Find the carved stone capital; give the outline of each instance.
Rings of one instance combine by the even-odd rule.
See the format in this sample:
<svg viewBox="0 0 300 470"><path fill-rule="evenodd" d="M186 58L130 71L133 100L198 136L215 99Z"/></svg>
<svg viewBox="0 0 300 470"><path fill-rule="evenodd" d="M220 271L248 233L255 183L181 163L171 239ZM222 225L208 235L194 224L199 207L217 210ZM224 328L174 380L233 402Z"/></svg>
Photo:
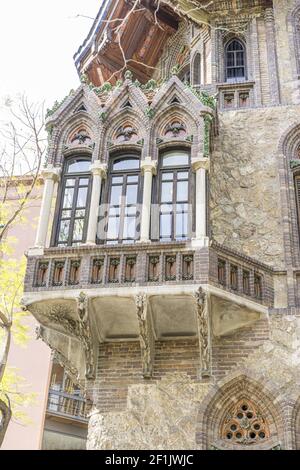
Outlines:
<svg viewBox="0 0 300 470"><path fill-rule="evenodd" d="M151 322L148 309L148 300L146 294L141 293L135 296L136 311L138 319L139 327L139 333L141 349L142 362L143 374L144 378L148 378L152 376L155 348L155 340L153 334Z"/></svg>
<svg viewBox="0 0 300 470"><path fill-rule="evenodd" d="M106 178L107 174L107 164L103 163L98 160L96 160L91 166L91 172L93 175L97 175L104 179Z"/></svg>
<svg viewBox="0 0 300 470"><path fill-rule="evenodd" d="M196 172L197 170L201 169L201 168L206 170L209 171L210 167L210 159L208 158L195 158L194 160L193 158L191 162L192 170Z"/></svg>
<svg viewBox="0 0 300 470"><path fill-rule="evenodd" d="M55 182L59 181L60 177L61 169L53 166L54 165L48 165L48 166L44 168L41 172L41 175L44 180L48 180L46 179L52 180Z"/></svg>
<svg viewBox="0 0 300 470"><path fill-rule="evenodd" d="M201 377L206 377L211 375L211 363L212 359L211 346L211 336L210 325L209 308L208 295L204 292L201 286L194 294L196 302L196 311L198 331L199 344L200 360L200 371Z"/></svg>
<svg viewBox="0 0 300 470"><path fill-rule="evenodd" d="M151 157L146 157L145 159L141 161L141 168L142 174L145 174L145 172L151 172L153 176L154 174L155 176L157 169L157 161L151 159Z"/></svg>

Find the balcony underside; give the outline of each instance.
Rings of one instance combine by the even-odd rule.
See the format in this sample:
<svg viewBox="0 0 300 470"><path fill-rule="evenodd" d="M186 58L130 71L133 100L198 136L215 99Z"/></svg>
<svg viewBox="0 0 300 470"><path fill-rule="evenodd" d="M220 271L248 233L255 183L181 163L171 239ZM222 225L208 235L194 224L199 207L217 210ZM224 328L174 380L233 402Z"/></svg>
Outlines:
<svg viewBox="0 0 300 470"><path fill-rule="evenodd" d="M79 290L68 290L52 292L34 292L26 295L24 302L28 310L32 313L42 326L40 335L46 343L60 355L71 371L73 377L82 379L86 376L93 378L99 344L103 342L130 341L143 341L150 344L154 355L155 342L177 338L198 338L200 347L203 339L199 327L199 311L197 301L197 290L199 286L191 285L177 286L152 286L124 288L103 288L89 289L84 298L85 319L82 323L82 306L79 299L84 294ZM250 300L241 298L235 294L226 292L218 287L206 284L199 287L206 295L207 323L210 339L231 333L237 329L250 324L266 316L268 308ZM139 299L143 299L143 308L144 324L139 315Z"/></svg>

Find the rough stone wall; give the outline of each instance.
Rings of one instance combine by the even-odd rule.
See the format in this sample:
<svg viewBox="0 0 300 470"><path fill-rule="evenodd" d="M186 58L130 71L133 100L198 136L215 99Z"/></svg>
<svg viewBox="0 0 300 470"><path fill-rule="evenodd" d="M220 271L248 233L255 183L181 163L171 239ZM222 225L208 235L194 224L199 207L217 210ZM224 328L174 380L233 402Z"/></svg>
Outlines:
<svg viewBox="0 0 300 470"><path fill-rule="evenodd" d="M212 237L218 242L268 264L278 267L284 266L284 253L281 205L279 190L278 163L278 147L280 138L289 127L299 122L300 116L300 106L278 106L278 107L219 112L219 135L216 139L212 156L210 178L210 225Z"/></svg>
<svg viewBox="0 0 300 470"><path fill-rule="evenodd" d="M268 322L258 321L252 329L252 334L244 328L236 332L234 342L231 335L220 340L223 344L223 351L228 350L228 357L240 348L242 342L246 346L242 355L237 355L232 368L226 370L226 377L217 381L216 375L205 381L198 381L195 375L190 373L197 363L194 356L197 352L190 341L190 361L187 347L174 341L171 347L164 345L165 357L162 362L161 350L155 363L161 380L146 381L139 378L138 383L132 383L128 369L135 369L137 380L140 369L126 360L128 390L126 404L118 411L103 412L100 407L94 409L89 425L88 449L197 449L196 436L207 432L201 419L201 409L214 400L216 389L224 401L223 406L231 405L234 398L230 393L231 385L242 396L252 392L247 389L247 383L255 384L252 378L257 378L257 391L261 401L259 405L263 406L264 399L271 400L278 412L271 416L276 421L272 425L277 439L263 442L260 447L279 443L282 448L295 448L297 436L299 441L299 418L298 407L300 384L300 319L294 316L272 315ZM123 344L114 345L114 355L110 344L106 346L106 360L99 364L99 371L112 370L119 361L116 377L126 373L120 366L126 354ZM193 367L186 371L178 371L177 364L192 363ZM182 361L171 357L175 350L181 350ZM226 363L226 357L219 357L218 369L222 371L221 363ZM114 397L111 388L109 400L114 401ZM269 325L269 338L266 325ZM131 350L139 349L134 345ZM131 354L137 362L137 356ZM216 428L215 435L220 432Z"/></svg>

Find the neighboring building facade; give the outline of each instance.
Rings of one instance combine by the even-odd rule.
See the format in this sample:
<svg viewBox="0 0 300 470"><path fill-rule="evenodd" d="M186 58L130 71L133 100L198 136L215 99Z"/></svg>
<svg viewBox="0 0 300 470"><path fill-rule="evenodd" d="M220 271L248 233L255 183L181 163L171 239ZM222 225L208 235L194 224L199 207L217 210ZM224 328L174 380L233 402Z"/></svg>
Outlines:
<svg viewBox="0 0 300 470"><path fill-rule="evenodd" d="M104 1L87 38L75 56L75 64L82 78L82 85L48 113L49 150L44 173L44 193L35 246L29 250L25 286L24 305L41 324L40 336L52 348L74 382L85 390L92 404L87 449L300 449L300 249L299 242L300 172L300 0L214 0L204 10L192 8L188 0L163 2L157 12L153 1L142 1L138 12L131 11L134 2ZM124 66L124 56L132 59ZM121 24L117 18L128 18Z"/></svg>
<svg viewBox="0 0 300 470"><path fill-rule="evenodd" d="M86 447L88 405L83 398L81 393L72 383L70 379L56 361L52 364L51 351L48 346L37 340L35 331L38 325L32 316L28 315L23 321L29 327L28 336L28 341L25 346L16 345L14 341L11 342L8 361L8 367L17 369L17 373L25 382L20 387L20 391L35 393L35 401L22 409L26 416L26 423L12 417L1 446L1 450L76 449L82 449ZM15 259L21 259L28 248L34 244L43 191L43 185L40 180L31 194L22 214L22 219L15 222L9 229L7 236L15 238L15 242L12 246L14 252L9 256ZM30 180L21 177L14 181L7 194L7 204L13 206L19 199L15 190L15 185L21 184L25 186L31 184ZM0 180L0 188L5 187Z"/></svg>

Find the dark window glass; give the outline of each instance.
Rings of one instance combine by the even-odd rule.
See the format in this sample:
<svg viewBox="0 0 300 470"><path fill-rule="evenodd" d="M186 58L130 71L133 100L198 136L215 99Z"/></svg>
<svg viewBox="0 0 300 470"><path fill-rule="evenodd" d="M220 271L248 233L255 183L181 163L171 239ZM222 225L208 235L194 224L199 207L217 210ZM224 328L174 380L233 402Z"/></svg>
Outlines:
<svg viewBox="0 0 300 470"><path fill-rule="evenodd" d="M179 150L165 153L160 159L160 179L158 200L159 202L159 237L161 241L178 240L182 240L188 238L190 232L189 221L190 193L190 157L188 152Z"/></svg>
<svg viewBox="0 0 300 470"><path fill-rule="evenodd" d="M84 242L88 211L87 208L88 196L90 188L90 159L81 157L72 159L66 163L62 181L62 190L61 205L59 213L59 218L56 239L56 244L64 246L69 245L69 246Z"/></svg>
<svg viewBox="0 0 300 470"><path fill-rule="evenodd" d="M246 78L245 59L245 48L242 42L236 39L232 39L227 45L225 50L226 74L226 81L238 81Z"/></svg>
<svg viewBox="0 0 300 470"><path fill-rule="evenodd" d="M98 240L108 244L123 243L132 243L139 238L139 206L141 199L140 159L136 157L124 157L112 160L110 173L107 182L107 186L101 199L101 205L100 218L98 228Z"/></svg>

